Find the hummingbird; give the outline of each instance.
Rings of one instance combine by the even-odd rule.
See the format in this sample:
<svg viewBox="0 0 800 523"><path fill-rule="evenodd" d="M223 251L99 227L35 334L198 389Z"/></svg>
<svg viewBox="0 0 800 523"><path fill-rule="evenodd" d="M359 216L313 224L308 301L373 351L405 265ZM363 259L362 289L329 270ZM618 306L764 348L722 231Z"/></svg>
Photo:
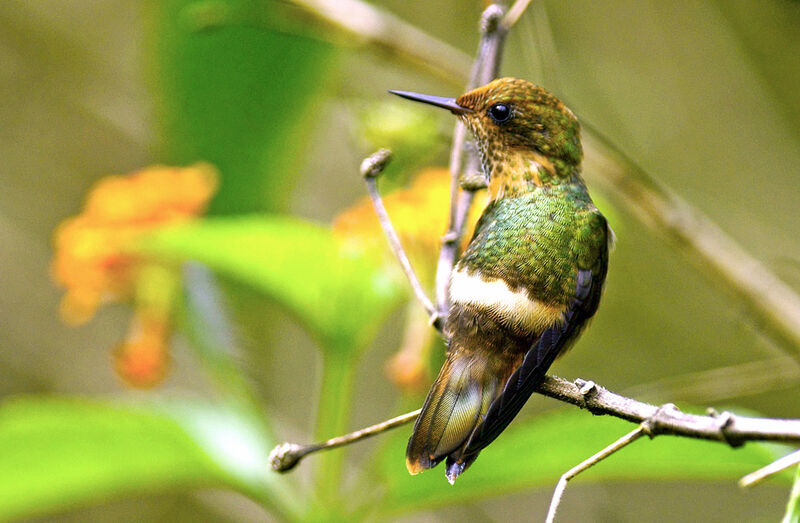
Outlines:
<svg viewBox="0 0 800 523"><path fill-rule="evenodd" d="M398 96L449 110L464 122L474 135L490 198L478 222L472 238L458 260L451 275L448 294L449 309L443 331L447 344L447 357L428 394L408 442L405 462L412 476L446 461L445 473L450 484L474 462L480 452L506 428L543 380L550 365L572 345L597 310L607 272L609 249L613 234L606 220L591 199L581 175L582 150L579 121L561 101L543 88L522 79L500 78L453 99L402 91L389 91Z"/></svg>

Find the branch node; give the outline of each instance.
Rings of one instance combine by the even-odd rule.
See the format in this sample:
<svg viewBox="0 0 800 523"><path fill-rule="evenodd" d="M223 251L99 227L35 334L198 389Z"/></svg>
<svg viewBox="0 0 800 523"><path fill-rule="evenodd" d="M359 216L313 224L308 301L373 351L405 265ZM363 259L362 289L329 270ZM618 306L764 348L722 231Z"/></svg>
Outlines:
<svg viewBox="0 0 800 523"><path fill-rule="evenodd" d="M381 174L390 160L392 155L391 149L382 148L372 154L363 160L360 167L360 173L365 178L375 178Z"/></svg>
<svg viewBox="0 0 800 523"><path fill-rule="evenodd" d="M676 405L672 403L668 403L661 405L653 415L646 419L641 423L641 427L645 434L651 439L661 433L660 426L664 418L668 417L676 412L680 412Z"/></svg>
<svg viewBox="0 0 800 523"><path fill-rule="evenodd" d="M600 389L594 381L579 378L574 381L574 383L578 388L583 401L582 409L584 408L595 415L601 415L605 413L596 405L596 399Z"/></svg>
<svg viewBox="0 0 800 523"><path fill-rule="evenodd" d="M734 422L734 415L728 411L724 411L713 416L717 421L718 425L718 429L723 441L733 448L737 448L743 446L744 442L742 439L735 436L728 430Z"/></svg>
<svg viewBox="0 0 800 523"><path fill-rule="evenodd" d="M459 240L460 237L460 233L456 231L447 231L442 237L442 243L445 245L451 245Z"/></svg>
<svg viewBox="0 0 800 523"><path fill-rule="evenodd" d="M482 34L490 34L496 32L500 27L500 23L503 19L505 13L503 7L497 4L491 4L482 12L480 23L480 30Z"/></svg>
<svg viewBox="0 0 800 523"><path fill-rule="evenodd" d="M305 454L301 445L287 442L278 445L270 452L269 457L270 465L273 471L280 472L286 472L294 468Z"/></svg>
<svg viewBox="0 0 800 523"><path fill-rule="evenodd" d="M592 380L586 381L581 379L577 379L575 383L580 387L580 392L583 396L587 396L591 394L596 391L597 385Z"/></svg>

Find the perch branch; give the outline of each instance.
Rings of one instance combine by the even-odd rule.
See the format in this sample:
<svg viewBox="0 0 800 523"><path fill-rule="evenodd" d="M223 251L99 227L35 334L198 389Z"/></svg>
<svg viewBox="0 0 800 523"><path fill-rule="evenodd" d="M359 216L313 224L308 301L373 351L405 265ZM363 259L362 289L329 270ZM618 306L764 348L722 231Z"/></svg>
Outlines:
<svg viewBox="0 0 800 523"><path fill-rule="evenodd" d="M422 285L413 269L390 219L384 205L377 187L377 178L383 171L391 158L391 151L387 149L381 149L363 160L360 169L361 174L365 181L369 195L381 226L392 250L406 275L415 295L427 312L431 323L437 330L441 330L441 316L425 292Z"/></svg>
<svg viewBox="0 0 800 523"><path fill-rule="evenodd" d="M567 482L582 472L588 469L646 434L646 430L643 426L639 426L634 430L624 436L602 450L581 463L577 465L562 475L558 482L552 498L546 519L546 523L554 523L556 513L567 484Z"/></svg>
<svg viewBox="0 0 800 523"><path fill-rule="evenodd" d="M543 395L572 404L598 415L609 415L633 422L640 423L647 420L651 422L648 428L651 435L669 434L723 442L733 447L739 446L748 441L769 441L800 442L800 419L778 419L749 417L734 415L728 412L699 415L685 413L673 406L657 406L632 399L609 391L589 381L577 379L574 383L557 377L547 376L538 390Z"/></svg>
<svg viewBox="0 0 800 523"><path fill-rule="evenodd" d="M684 413L672 404L658 406L638 401L612 392L589 381L579 379L574 382L547 375L537 391L543 395L585 409L596 415L608 415L643 425L648 436L670 435L721 442L736 448L748 441L772 441L800 443L800 419L780 419L739 416L728 412L719 413L712 411L704 415ZM309 445L300 445L292 443L282 443L273 450L273 469L277 471L289 470L304 456L311 452L348 444L413 421L421 411L417 410L364 429L320 443Z"/></svg>

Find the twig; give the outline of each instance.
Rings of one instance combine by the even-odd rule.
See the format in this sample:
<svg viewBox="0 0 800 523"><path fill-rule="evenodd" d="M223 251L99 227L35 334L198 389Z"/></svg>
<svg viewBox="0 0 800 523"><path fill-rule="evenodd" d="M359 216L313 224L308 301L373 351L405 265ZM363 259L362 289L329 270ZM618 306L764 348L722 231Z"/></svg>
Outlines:
<svg viewBox="0 0 800 523"><path fill-rule="evenodd" d="M777 460L770 464L743 477L739 481L740 487L750 487L755 485L770 476L780 472L794 465L800 464L800 449Z"/></svg>
<svg viewBox="0 0 800 523"><path fill-rule="evenodd" d="M537 391L542 395L586 409L596 415L608 415L644 425L645 433L652 438L658 435L671 435L722 442L733 447L738 447L749 441L775 441L800 443L800 419L779 419L738 416L728 412L717 413L712 410L706 415L685 414L672 404L658 406L631 399L609 391L590 381L579 379L574 382L547 375ZM320 443L309 445L300 445L286 442L279 445L271 452L273 469L280 472L292 469L303 456L316 451L348 444L413 421L421 410L417 410L370 427Z"/></svg>
<svg viewBox="0 0 800 523"><path fill-rule="evenodd" d="M309 454L322 450L330 449L350 444L378 434L388 430L414 421L422 409L418 410L404 414L377 424L337 437L316 444L302 445L286 442L275 447L271 452L269 457L272 470L279 472L287 472L296 466L300 460Z"/></svg>
<svg viewBox="0 0 800 523"><path fill-rule="evenodd" d="M438 262L435 280L436 302L441 315L445 318L449 305L447 301L450 278L456 258L468 211L472 203L476 186L465 187L464 191L460 191L467 131L465 125L458 120L454 129L454 135L450 158L451 188L450 211L450 221L448 230L442 238L442 246ZM483 13L481 19L481 38L476 59L473 64L467 88L469 90L489 82L498 75L507 28L501 23L504 13L502 7L491 4ZM476 154L472 150L466 163L468 172L477 172L479 168Z"/></svg>
<svg viewBox="0 0 800 523"><path fill-rule="evenodd" d="M680 248L696 259L699 265L716 278L751 310L756 324L763 326L772 339L791 349L796 358L800 359L800 296L770 271L767 267L752 256L704 214L664 187L646 173L621 151L613 145L592 125L581 118L584 133L582 142L586 153L584 168L586 178L603 186L606 192L618 198L632 214L653 229L671 239Z"/></svg>
<svg viewBox="0 0 800 523"><path fill-rule="evenodd" d="M390 219L384 205L377 187L377 177L381 174L391 158L391 151L387 149L381 149L363 160L360 169L361 174L365 181L369 195L381 226L393 252L398 260L417 298L429 315L431 325L441 330L441 316L425 292L422 285L413 269Z"/></svg>
<svg viewBox="0 0 800 523"><path fill-rule="evenodd" d="M524 12L528 7L532 0L517 0L508 11L504 18L502 22L506 29L509 29L515 25Z"/></svg>
<svg viewBox="0 0 800 523"><path fill-rule="evenodd" d="M574 383L557 377L547 376L537 391L543 395L584 408L597 415L609 415L629 421L639 423L650 419L649 433L653 435L668 434L723 442L733 447L737 447L748 441L769 441L800 442L800 419L779 419L738 416L728 412L699 415L685 413L671 405L660 407L629 398L609 391L589 381L577 379Z"/></svg>
<svg viewBox="0 0 800 523"><path fill-rule="evenodd" d="M464 84L472 61L471 57L447 43L437 39L425 32L383 9L360 0L291 0L291 2L305 9L310 13L346 33L353 40L370 44L401 57L425 69L440 78L459 86Z"/></svg>
<svg viewBox="0 0 800 523"><path fill-rule="evenodd" d="M568 481L584 471L588 469L646 434L646 429L642 426L640 426L589 458L571 469L561 476L558 482L552 498L546 519L546 523L554 523L556 513Z"/></svg>

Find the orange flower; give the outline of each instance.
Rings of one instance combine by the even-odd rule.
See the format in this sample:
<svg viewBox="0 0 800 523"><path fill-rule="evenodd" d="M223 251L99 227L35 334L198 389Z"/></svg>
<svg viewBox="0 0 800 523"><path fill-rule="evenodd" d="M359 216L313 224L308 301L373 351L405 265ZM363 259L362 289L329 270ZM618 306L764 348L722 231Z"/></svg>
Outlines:
<svg viewBox="0 0 800 523"><path fill-rule="evenodd" d="M383 199L384 204L412 265L421 281L428 289L432 288L442 235L446 232L449 218L450 174L446 168L427 168L414 177L409 188L392 192ZM419 305L413 302L407 314L406 329L401 348L387 363L386 372L391 380L405 390L416 391L425 386L428 380L428 359L432 345L437 338L428 324L427 316L418 312ZM384 249L387 264L397 265L378 221L371 203L366 197L355 205L344 211L333 222L333 232L346 243L359 247ZM472 235L475 224L487 202L486 192L482 191L477 194L468 219L462 247L466 245Z"/></svg>
<svg viewBox="0 0 800 523"><path fill-rule="evenodd" d="M127 337L114 351L114 366L117 373L128 383L133 386L143 388L154 386L160 382L166 374L168 365L168 340L170 332L169 318L142 314L137 311L131 323Z"/></svg>
<svg viewBox="0 0 800 523"><path fill-rule="evenodd" d="M128 248L140 235L158 227L192 219L203 213L217 186L217 171L209 164L198 164L185 168L155 166L127 175L108 176L98 181L90 191L80 215L64 220L54 232L54 257L51 274L58 283L67 289L60 306L60 315L67 324L79 325L91 319L101 303L134 300L139 304L143 299L139 288L144 274L154 272L145 270L150 264L131 253ZM142 342L154 347L162 345L158 352L166 354L171 296L160 300L154 311L153 300L147 298L148 320L138 319L123 347L128 347L122 353L143 355L143 351L131 352L130 347L143 347ZM142 359L126 365L117 365L118 369L134 367L143 363ZM138 383L148 381L131 378Z"/></svg>

